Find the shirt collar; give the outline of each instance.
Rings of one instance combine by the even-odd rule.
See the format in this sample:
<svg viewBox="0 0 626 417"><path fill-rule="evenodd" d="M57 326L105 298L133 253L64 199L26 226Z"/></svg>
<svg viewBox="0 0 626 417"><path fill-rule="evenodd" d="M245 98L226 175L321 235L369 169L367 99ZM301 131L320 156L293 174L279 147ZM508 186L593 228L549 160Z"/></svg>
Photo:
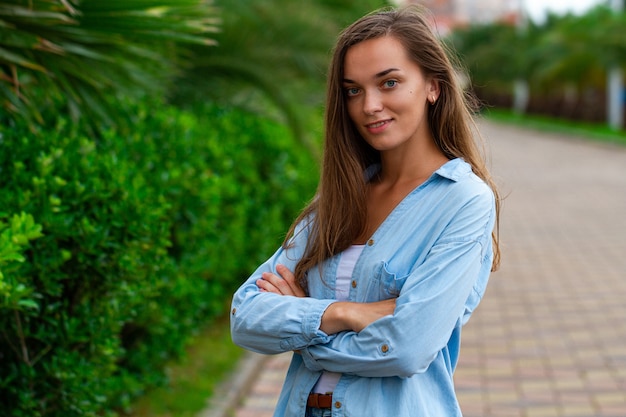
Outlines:
<svg viewBox="0 0 626 417"><path fill-rule="evenodd" d="M470 165L461 158L456 158L447 162L438 169L434 174L438 175L456 182L467 175L472 170Z"/></svg>
<svg viewBox="0 0 626 417"><path fill-rule="evenodd" d="M444 164L437 170L433 174L456 182L471 172L471 166L461 158L456 158L451 160L450 160ZM364 173L365 179L368 182L378 173L381 167L379 163L368 166Z"/></svg>

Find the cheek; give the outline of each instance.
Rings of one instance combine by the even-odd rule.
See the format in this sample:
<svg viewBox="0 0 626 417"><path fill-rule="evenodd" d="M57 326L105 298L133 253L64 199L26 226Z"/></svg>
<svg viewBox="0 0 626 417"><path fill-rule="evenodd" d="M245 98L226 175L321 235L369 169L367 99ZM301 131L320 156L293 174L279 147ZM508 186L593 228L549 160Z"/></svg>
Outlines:
<svg viewBox="0 0 626 417"><path fill-rule="evenodd" d="M356 118L358 115L358 106L355 99L350 100L346 101L346 109L349 117L352 121L356 123Z"/></svg>

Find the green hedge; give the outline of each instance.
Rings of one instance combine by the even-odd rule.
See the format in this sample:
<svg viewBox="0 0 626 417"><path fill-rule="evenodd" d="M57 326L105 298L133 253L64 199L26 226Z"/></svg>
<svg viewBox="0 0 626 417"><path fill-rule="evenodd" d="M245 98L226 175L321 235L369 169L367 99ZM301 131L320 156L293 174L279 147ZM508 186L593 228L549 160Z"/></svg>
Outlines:
<svg viewBox="0 0 626 417"><path fill-rule="evenodd" d="M43 135L35 136L24 126L15 126L0 133L0 407L2 414L14 417L37 416L80 416L113 415L148 387L164 382L164 362L181 354L186 342L195 330L226 310L231 292L246 275L279 244L290 221L314 191L317 175L316 163L293 140L285 127L246 113L207 106L192 114L153 102L134 106L134 133L125 135L111 131L94 140L61 118Z"/></svg>

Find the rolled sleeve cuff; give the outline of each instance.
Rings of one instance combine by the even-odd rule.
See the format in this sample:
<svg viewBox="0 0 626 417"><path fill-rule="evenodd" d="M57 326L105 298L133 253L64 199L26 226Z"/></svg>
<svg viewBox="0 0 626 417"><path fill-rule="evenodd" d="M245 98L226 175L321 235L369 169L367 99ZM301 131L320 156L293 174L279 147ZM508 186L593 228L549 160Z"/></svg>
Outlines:
<svg viewBox="0 0 626 417"><path fill-rule="evenodd" d="M328 343L334 337L328 335L320 330L321 319L325 311L335 300L315 300L315 303L306 303L304 308L307 310L303 312L302 329L302 334L285 339L280 342L280 347L286 351L291 350L300 350L312 345Z"/></svg>
<svg viewBox="0 0 626 417"><path fill-rule="evenodd" d="M324 371L323 367L321 366L320 365L312 355L308 349L301 349L300 353L303 359L304 364L307 369L314 372Z"/></svg>

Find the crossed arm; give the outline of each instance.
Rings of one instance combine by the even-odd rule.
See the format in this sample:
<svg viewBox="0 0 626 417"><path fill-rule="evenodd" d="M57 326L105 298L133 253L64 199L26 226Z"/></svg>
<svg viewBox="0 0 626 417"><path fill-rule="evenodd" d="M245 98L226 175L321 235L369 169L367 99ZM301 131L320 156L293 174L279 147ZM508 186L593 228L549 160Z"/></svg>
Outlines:
<svg viewBox="0 0 626 417"><path fill-rule="evenodd" d="M321 320L320 330L329 335L351 330L358 333L370 324L383 317L393 315L396 305L396 298L382 301L366 303L350 302L333 302L325 311ZM289 295L297 297L306 297L305 291L297 284L293 273L283 265L277 265L277 274L264 272L261 278L255 282L262 292L269 292L281 295Z"/></svg>

